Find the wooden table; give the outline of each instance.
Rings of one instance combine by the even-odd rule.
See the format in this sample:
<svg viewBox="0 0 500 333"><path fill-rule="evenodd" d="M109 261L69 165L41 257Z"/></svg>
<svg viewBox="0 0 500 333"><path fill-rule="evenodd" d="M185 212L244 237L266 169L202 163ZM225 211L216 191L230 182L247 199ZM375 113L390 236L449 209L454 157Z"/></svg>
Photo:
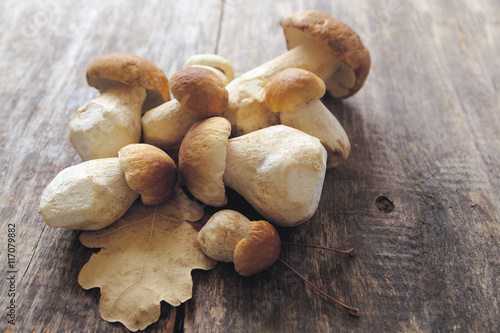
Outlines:
<svg viewBox="0 0 500 333"><path fill-rule="evenodd" d="M324 1L205 0L167 1L74 1L4 1L0 5L0 102L2 119L0 133L0 209L3 228L0 235L2 277L0 285L1 312L0 331L19 332L124 332L122 324L103 321L98 312L99 289L87 291L78 286L77 276L93 251L79 244L79 231L48 228L37 209L42 191L60 170L81 161L68 139L68 123L77 107L99 94L85 83L85 69L97 56L116 51L131 52L149 59L171 76L194 53L217 53L231 60L238 76L287 50L279 22L290 13L307 8L324 10L354 28L371 51L372 68L365 86L358 94L342 102L325 95L323 102L342 123L351 140L352 152L346 164L328 171L319 208L313 219L293 229L280 230L283 240L356 249L357 257L348 258L311 249L284 246L281 257L326 292L360 309L360 318L355 318L317 293L279 262L264 273L250 278L239 277L229 265L218 266L214 271L194 271L193 298L176 309L163 303L161 320L147 328L146 332L306 332L394 332L398 331L447 332L498 332L500 328L500 30L499 1ZM15 239L14 279L9 281L8 238ZM16 326L8 325L9 290L14 285ZM15 237L9 237L9 224L15 224Z"/></svg>

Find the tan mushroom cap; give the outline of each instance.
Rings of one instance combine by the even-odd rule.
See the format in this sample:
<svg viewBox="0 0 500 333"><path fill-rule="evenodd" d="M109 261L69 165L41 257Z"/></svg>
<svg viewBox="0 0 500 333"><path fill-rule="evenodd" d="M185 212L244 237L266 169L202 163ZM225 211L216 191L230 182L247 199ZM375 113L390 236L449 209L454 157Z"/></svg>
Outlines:
<svg viewBox="0 0 500 333"><path fill-rule="evenodd" d="M228 101L228 93L223 82L217 74L210 70L205 68L196 66L197 67L186 67L181 69L172 75L170 79L170 87L172 94L181 104L185 108L190 112L202 118L217 116L221 116L227 107Z"/></svg>
<svg viewBox="0 0 500 333"><path fill-rule="evenodd" d="M156 205L165 202L171 195L175 187L177 177L176 166L172 158L167 153L156 147L148 144L140 143L138 144L131 144L124 147L118 151L120 167L125 174L126 182L131 189L141 194L142 202L146 205Z"/></svg>
<svg viewBox="0 0 500 333"><path fill-rule="evenodd" d="M320 98L325 94L326 90L325 83L317 76L313 73L303 69L295 68L290 68L284 70L276 75L266 87L265 102L266 106L273 112L286 112L295 110Z"/></svg>
<svg viewBox="0 0 500 333"><path fill-rule="evenodd" d="M288 17L281 23L287 42L287 48L291 49L309 39L312 39L321 45L345 65L338 69L329 80L325 80L327 89L335 98L345 98L350 96L357 92L363 85L368 75L371 61L369 52L364 45L355 31L347 25L333 18L326 13L318 10L305 10L293 14ZM349 78L354 75L353 79Z"/></svg>
<svg viewBox="0 0 500 333"><path fill-rule="evenodd" d="M216 54L197 54L188 58L182 67L196 66L197 65L207 66L215 68L219 70L226 76L228 81L232 81L234 78L234 70L231 64L226 58Z"/></svg>
<svg viewBox="0 0 500 333"><path fill-rule="evenodd" d="M141 86L145 88L148 94L144 103L147 108L152 108L170 100L169 84L167 78L161 69L149 61L136 55L127 53L112 53L100 57L89 65L86 75L88 84L98 89L101 93L108 89L114 82L119 82L131 86Z"/></svg>
<svg viewBox="0 0 500 333"><path fill-rule="evenodd" d="M227 203L227 198L225 194L225 187L222 179L226 165L226 150L229 137L231 133L231 126L229 121L222 117L212 117L200 121L192 126L186 134L181 144L179 151L179 171L186 186L191 193L198 199L208 205L217 207L221 207Z"/></svg>
<svg viewBox="0 0 500 333"><path fill-rule="evenodd" d="M236 246L234 253L234 258L235 270L241 275L246 276L250 276L260 272L266 269L276 262L280 253L281 243L279 235L273 225L266 221L262 220L258 221L252 221L250 224L247 237L241 240Z"/></svg>

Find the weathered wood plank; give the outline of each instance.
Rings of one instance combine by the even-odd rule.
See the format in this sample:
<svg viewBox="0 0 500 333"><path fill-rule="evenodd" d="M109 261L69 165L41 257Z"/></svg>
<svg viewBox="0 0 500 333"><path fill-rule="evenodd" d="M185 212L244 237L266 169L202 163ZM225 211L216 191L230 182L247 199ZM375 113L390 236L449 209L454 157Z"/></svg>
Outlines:
<svg viewBox="0 0 500 333"><path fill-rule="evenodd" d="M372 54L372 71L363 91L342 103L325 96L324 102L342 122L353 144L352 154L346 164L328 172L320 208L312 220L294 230L281 230L283 238L298 242L356 248L358 256L354 259L340 258L318 251L284 248L281 256L326 291L361 309L361 318L354 319L312 291L279 264L260 276L248 279L237 277L230 266L217 273L202 274L193 299L187 303L186 328L191 332L202 330L261 332L318 331L497 331L500 323L498 300L500 264L498 253L500 239L499 220L499 146L498 53L498 21L493 14L499 6L491 1L478 4L467 1L438 3L424 2L379 1L369 3L331 4L321 8L354 27L366 42ZM221 35L220 53L227 48L234 60L250 53L255 57L246 64L257 65L283 52L285 48L274 41L281 36L277 15L283 7L253 2L226 8L228 12L243 13L248 6L255 13L271 12L269 21L240 31L238 40L245 40L246 49L264 51L252 53L232 44L231 28ZM272 46L263 46L261 39L248 46L253 36L271 35ZM394 204L394 210L388 209L385 197ZM303 9L295 3L291 11ZM240 72L250 69L239 67Z"/></svg>
<svg viewBox="0 0 500 333"><path fill-rule="evenodd" d="M372 53L372 70L365 86L356 96L341 102L327 96L322 100L344 126L354 148L346 164L328 172L319 210L312 220L294 229L279 229L284 240L357 249L355 259L311 249L283 247L282 258L327 292L349 304L360 308L361 318L355 319L316 293L279 263L260 275L249 278L238 277L229 264L217 266L212 272L194 272L194 298L177 310L163 304L160 321L146 330L150 332L173 332L177 315L186 332L211 331L283 332L298 331L499 331L500 249L500 112L499 108L500 48L499 2L493 1L352 1L348 3L325 1L205 1L83 2L55 0L17 2L8 0L0 2L0 100L2 119L0 123L0 213L5 227L0 234L3 273L0 291L3 306L8 303L7 224L16 223L16 327L18 331L58 331L117 332L125 330L121 324L102 321L98 311L99 290L85 291L77 283L78 273L93 251L78 243L79 232L46 228L38 211L39 198L46 185L62 168L81 162L67 139L67 125L75 109L98 93L85 82L84 72L91 59L114 50L131 52L148 58L171 76L192 53L217 52L233 62L237 76L286 51L279 21L294 11L311 8L324 10L355 28ZM14 331L2 316L0 330Z"/></svg>
<svg viewBox="0 0 500 333"><path fill-rule="evenodd" d="M87 1L83 2L47 0L48 1L2 2L0 74L0 100L3 106L0 127L1 180L0 207L5 232L0 233L2 260L2 269L6 268L7 223L16 223L16 293L17 311L16 328L20 331L49 331L122 332L124 325L108 323L100 318L98 307L99 290L85 291L78 284L77 279L80 269L93 252L81 245L78 240L79 232L46 228L38 210L40 196L44 188L62 168L81 162L68 140L68 124L74 111L82 104L99 94L96 89L87 86L85 79L86 66L100 55L116 51L130 52L147 58L164 70L170 77L192 53L214 52L217 39L221 9L218 1L163 2L159 1L138 2L134 1L119 2ZM172 332L176 312L164 303L161 320L152 326L151 331ZM2 275L1 300L7 299L7 286ZM11 327L2 315L0 331Z"/></svg>

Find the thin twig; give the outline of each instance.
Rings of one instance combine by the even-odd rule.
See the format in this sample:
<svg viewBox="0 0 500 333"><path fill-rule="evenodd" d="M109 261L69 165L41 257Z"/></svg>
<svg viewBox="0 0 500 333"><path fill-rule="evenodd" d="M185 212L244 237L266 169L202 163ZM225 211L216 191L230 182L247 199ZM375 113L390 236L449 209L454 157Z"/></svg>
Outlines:
<svg viewBox="0 0 500 333"><path fill-rule="evenodd" d="M278 258L278 260L290 269L296 274L304 281L314 288L317 292L341 306L348 310L349 313L354 316L357 317L359 316L359 309L351 307L337 300L326 293L320 289L318 287L308 280L296 270L280 258Z"/></svg>
<svg viewBox="0 0 500 333"><path fill-rule="evenodd" d="M354 249L345 250L341 250L333 248L331 248L315 245L306 244L298 243L286 242L282 242L282 244L296 246L301 246L315 248L320 249L327 250L343 254L347 254L351 256L354 256Z"/></svg>

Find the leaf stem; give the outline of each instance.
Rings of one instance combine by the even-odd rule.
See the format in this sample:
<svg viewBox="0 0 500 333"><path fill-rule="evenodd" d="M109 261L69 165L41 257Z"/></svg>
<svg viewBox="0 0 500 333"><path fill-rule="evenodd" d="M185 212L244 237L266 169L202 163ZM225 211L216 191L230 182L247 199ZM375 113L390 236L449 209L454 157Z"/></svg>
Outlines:
<svg viewBox="0 0 500 333"><path fill-rule="evenodd" d="M354 249L345 250L341 250L333 248L323 247L324 246L306 244L289 242L282 242L282 244L296 246L301 246L314 248L332 251L337 253L346 254L347 254L354 257L355 253Z"/></svg>
<svg viewBox="0 0 500 333"><path fill-rule="evenodd" d="M278 260L290 269L304 281L311 286L319 293L332 301L348 310L349 314L354 315L352 316L358 317L359 315L359 309L352 307L349 306L339 301L326 293L320 289L318 287L308 280L296 270L280 258L278 258Z"/></svg>

